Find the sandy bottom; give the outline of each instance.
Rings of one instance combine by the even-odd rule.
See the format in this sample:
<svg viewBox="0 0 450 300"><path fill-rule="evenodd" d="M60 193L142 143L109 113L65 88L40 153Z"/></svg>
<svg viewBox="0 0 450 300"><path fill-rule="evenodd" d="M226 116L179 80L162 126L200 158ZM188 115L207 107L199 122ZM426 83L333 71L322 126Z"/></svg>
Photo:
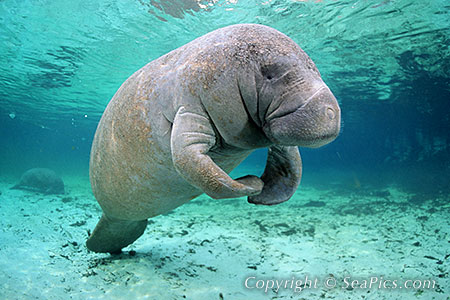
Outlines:
<svg viewBox="0 0 450 300"><path fill-rule="evenodd" d="M91 192L87 178L65 178L68 194L63 196L48 196L35 193L7 189L15 182L7 177L0 181L0 299L391 299L450 299L450 225L449 195L424 200L417 195L407 194L393 187L377 190L358 189L348 190L332 187L324 191L303 185L291 200L278 206L269 207L249 205L245 199L215 200L202 196L168 214L151 219L144 235L120 255L97 254L88 252L84 244L89 230L93 229L100 216L101 212Z"/></svg>

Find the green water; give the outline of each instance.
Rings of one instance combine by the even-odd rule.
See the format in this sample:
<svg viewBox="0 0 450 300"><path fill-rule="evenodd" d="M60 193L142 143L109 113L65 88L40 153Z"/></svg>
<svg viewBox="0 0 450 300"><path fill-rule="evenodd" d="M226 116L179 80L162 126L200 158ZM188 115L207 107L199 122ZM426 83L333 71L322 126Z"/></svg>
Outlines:
<svg viewBox="0 0 450 300"><path fill-rule="evenodd" d="M0 6L1 28L0 96L2 100L2 111L15 114L23 119L51 127L56 122L73 118L77 122L90 125L97 122L105 106L121 83L135 71L150 61L214 29L237 23L257 23L272 26L294 39L311 57L332 89L343 95L349 89L355 94L341 99L344 105L357 106L375 98L381 101L390 100L393 91L408 90L402 84L418 75L415 71L427 71L431 76L444 77L449 75L448 37L449 31L449 9L447 1L232 1L198 1L185 1L162 1L158 7L154 1L2 1ZM408 61L406 66L401 65L402 56ZM359 98L358 91L365 95Z"/></svg>
<svg viewBox="0 0 450 300"><path fill-rule="evenodd" d="M138 0L132 1L2 0L0 9L0 299L350 299L396 299L449 300L450 224L450 5L448 0L394 0L252 1ZM213 200L203 195L167 214L150 220L146 233L120 255L96 254L86 250L85 241L101 215L101 210L92 194L88 177L90 148L96 128L104 109L121 84L133 73L151 61L215 29L238 23L254 23L268 25L288 35L310 56L338 101L342 111L342 128L339 136L333 143L318 149L300 149L304 165L302 183L292 198L284 204L270 207L249 205L245 198ZM10 189L25 171L36 167L54 169L64 180L66 195L51 195ZM305 275L318 279L321 285L299 292L292 288L272 289L257 288L255 280L305 279ZM435 286L404 289L361 287L362 281L374 277L378 280L434 280ZM233 177L250 174L261 175L266 161L266 149L257 151L232 173ZM325 287L324 283L331 276L344 286ZM347 276L360 282L358 286L350 288L342 280ZM245 283L250 278L250 289Z"/></svg>

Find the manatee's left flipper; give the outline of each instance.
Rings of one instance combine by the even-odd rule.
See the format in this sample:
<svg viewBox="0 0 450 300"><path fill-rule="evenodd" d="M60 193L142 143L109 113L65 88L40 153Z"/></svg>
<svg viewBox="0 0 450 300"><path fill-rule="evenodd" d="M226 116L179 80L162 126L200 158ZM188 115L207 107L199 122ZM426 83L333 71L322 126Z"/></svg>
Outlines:
<svg viewBox="0 0 450 300"><path fill-rule="evenodd" d="M296 190L301 180L302 166L299 150L297 146L278 146L276 145L269 148L268 156L266 166L263 174L261 178L265 184L261 193L257 195L248 197L248 202L253 204L274 205L289 200Z"/></svg>

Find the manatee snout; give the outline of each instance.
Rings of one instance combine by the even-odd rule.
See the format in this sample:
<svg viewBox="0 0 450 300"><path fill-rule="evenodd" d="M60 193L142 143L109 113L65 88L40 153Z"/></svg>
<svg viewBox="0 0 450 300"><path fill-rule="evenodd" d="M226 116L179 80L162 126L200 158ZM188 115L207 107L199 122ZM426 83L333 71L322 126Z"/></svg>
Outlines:
<svg viewBox="0 0 450 300"><path fill-rule="evenodd" d="M324 86L320 88L304 101L293 111L280 116L276 116L267 121L263 129L268 137L274 142L281 145L290 146L296 146L316 148L329 143L335 139L339 135L341 114L338 102L328 87ZM290 102L295 100L286 100Z"/></svg>

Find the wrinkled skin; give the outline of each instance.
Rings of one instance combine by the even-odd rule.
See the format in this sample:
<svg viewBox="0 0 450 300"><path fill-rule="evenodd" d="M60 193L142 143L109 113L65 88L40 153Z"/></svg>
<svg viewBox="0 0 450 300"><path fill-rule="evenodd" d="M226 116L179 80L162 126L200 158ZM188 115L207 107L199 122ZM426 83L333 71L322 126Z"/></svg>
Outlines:
<svg viewBox="0 0 450 300"><path fill-rule="evenodd" d="M88 249L98 252L117 252L138 238L145 230L147 219L171 210L204 193L215 199L247 196L250 203L269 205L280 203L289 199L298 187L301 175L301 161L297 146L318 147L335 139L340 129L340 109L334 96L322 80L313 62L290 38L271 28L260 25L241 24L222 28L199 38L149 63L130 77L116 93L106 109L98 126L91 151L90 175L93 192L103 210L103 216L87 242ZM228 174L255 149L269 147L267 165L261 178L251 175L233 180Z"/></svg>

